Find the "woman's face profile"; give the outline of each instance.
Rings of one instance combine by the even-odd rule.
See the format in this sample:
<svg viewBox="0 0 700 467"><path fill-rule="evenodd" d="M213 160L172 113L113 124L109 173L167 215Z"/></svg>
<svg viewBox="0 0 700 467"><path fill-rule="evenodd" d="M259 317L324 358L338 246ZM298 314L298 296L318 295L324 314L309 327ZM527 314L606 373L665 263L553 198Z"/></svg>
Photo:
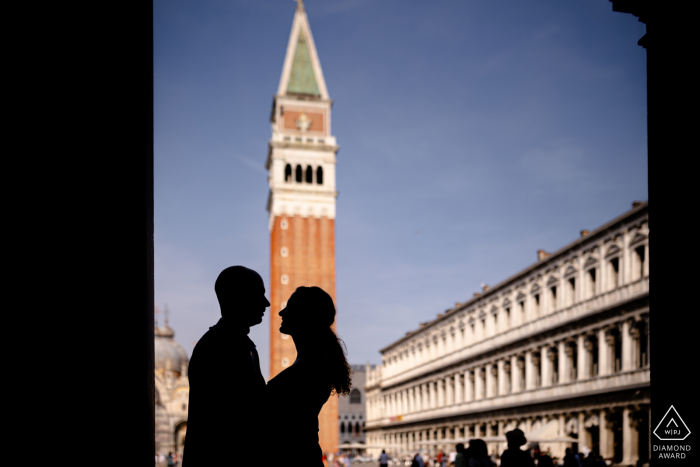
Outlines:
<svg viewBox="0 0 700 467"><path fill-rule="evenodd" d="M291 335L294 331L299 319L299 311L296 305L295 294L293 293L290 297L285 308L278 313L282 320L280 328L280 332L285 334L289 334Z"/></svg>

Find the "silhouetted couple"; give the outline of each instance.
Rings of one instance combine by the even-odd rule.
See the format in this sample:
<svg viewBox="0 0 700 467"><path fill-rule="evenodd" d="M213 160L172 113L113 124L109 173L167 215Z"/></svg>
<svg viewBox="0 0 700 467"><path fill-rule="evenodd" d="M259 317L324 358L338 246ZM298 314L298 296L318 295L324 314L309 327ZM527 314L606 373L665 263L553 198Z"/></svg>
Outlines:
<svg viewBox="0 0 700 467"><path fill-rule="evenodd" d="M265 310L270 304L266 298L263 280L256 272L241 266L226 268L217 278L215 289L223 317L206 332L195 346L189 366L190 395L187 433L182 467L262 466L276 464L281 458L284 465L322 466L322 456L318 434L318 414L332 393L347 395L351 386L350 369L340 342L331 327L335 318L335 309L332 298L319 287L299 287L290 297L285 308L279 313L282 318L281 332L291 336L297 349L297 360L266 384L260 370L260 364L255 345L248 336L251 326L261 323Z"/></svg>

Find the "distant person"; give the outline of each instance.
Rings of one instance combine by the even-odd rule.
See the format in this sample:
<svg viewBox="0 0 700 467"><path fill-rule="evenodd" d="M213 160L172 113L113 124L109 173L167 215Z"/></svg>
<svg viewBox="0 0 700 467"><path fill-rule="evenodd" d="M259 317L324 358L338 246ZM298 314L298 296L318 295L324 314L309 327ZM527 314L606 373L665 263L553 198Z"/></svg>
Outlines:
<svg viewBox="0 0 700 467"><path fill-rule="evenodd" d="M500 467L534 467L534 461L530 455L529 451L523 451L520 447L526 444L527 441L522 430L517 428L506 433L508 448L502 453Z"/></svg>
<svg viewBox="0 0 700 467"><path fill-rule="evenodd" d="M566 448L565 451L565 455L563 461L563 466L566 467L580 467L576 457L573 453L571 448Z"/></svg>
<svg viewBox="0 0 700 467"><path fill-rule="evenodd" d="M420 454L420 452L419 452L415 454L415 455L412 462L411 467L425 467L425 463Z"/></svg>
<svg viewBox="0 0 700 467"><path fill-rule="evenodd" d="M554 464L552 459L549 455L545 454L541 456L538 459L537 467L554 467Z"/></svg>
<svg viewBox="0 0 700 467"><path fill-rule="evenodd" d="M489 457L487 448L486 444L483 440L479 439L473 439L469 441L470 447L469 445L471 457L469 461L469 467L494 467L495 465Z"/></svg>
<svg viewBox="0 0 700 467"><path fill-rule="evenodd" d="M454 462L454 467L468 467L468 461L466 457L464 452L465 448L463 443L458 443L456 446L456 456Z"/></svg>
<svg viewBox="0 0 700 467"><path fill-rule="evenodd" d="M206 467L231 464L230 453L227 447L232 444L245 447L239 454L236 463L242 465L251 465L256 462L255 455L262 450L262 418L259 413L264 396L265 382L260 370L259 360L255 345L248 336L251 326L261 323L266 309L271 304L265 297L264 281L258 273L242 266L233 266L222 271L216 280L215 290L223 317L203 335L194 348L188 370L190 388L187 438L183 458L183 467Z"/></svg>
<svg viewBox="0 0 700 467"><path fill-rule="evenodd" d="M296 361L268 382L266 392L266 404L272 418L294 421L294 425L276 440L276 451L281 452L298 452L299 464L305 467L322 466L322 453L319 443L319 432L318 415L331 394L348 395L351 388L351 372L342 343L331 328L336 312L332 298L319 287L298 287L288 300L286 307L278 314L282 318L280 332L292 336L297 353Z"/></svg>
<svg viewBox="0 0 700 467"><path fill-rule="evenodd" d="M388 465L389 457L386 453L385 450L382 450L382 452L379 457L379 461L380 467L387 467Z"/></svg>

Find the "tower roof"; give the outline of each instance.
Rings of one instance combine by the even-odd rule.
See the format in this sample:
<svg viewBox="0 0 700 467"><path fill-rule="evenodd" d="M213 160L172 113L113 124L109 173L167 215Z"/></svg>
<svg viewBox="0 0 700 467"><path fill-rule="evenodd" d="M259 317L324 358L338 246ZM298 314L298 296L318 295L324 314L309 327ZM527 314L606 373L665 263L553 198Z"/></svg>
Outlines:
<svg viewBox="0 0 700 467"><path fill-rule="evenodd" d="M287 49L281 78L277 95L299 95L312 96L323 99L329 98L320 64L303 3L302 1L298 0Z"/></svg>

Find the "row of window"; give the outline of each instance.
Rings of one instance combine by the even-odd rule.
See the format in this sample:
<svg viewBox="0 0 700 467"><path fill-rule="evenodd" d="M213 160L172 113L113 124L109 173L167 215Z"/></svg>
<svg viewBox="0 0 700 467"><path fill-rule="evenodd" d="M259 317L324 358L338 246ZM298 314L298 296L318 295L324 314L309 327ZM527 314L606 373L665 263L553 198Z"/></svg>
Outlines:
<svg viewBox="0 0 700 467"><path fill-rule="evenodd" d="M530 353L528 357L507 358L500 364L493 363L466 370L384 396L381 400L374 399L369 404L368 415L371 419L434 408L471 400L475 400L573 381L595 377L601 374L612 374L649 367L648 323L645 319L629 323L628 361L623 364L623 326L617 325L600 332L586 334L584 339L565 342L562 356L558 345L547 345ZM606 363L606 369L598 368L601 357ZM560 372L565 372L564 378L560 378ZM599 335L605 341L599 343ZM578 358L580 352L584 358Z"/></svg>
<svg viewBox="0 0 700 467"><path fill-rule="evenodd" d="M361 424L358 422L355 423L353 428L353 423L348 421L347 426L347 433L351 434L354 433L358 435L361 434L364 426L364 422ZM342 434L346 433L346 426L345 422L341 422L340 425L340 433Z"/></svg>
<svg viewBox="0 0 700 467"><path fill-rule="evenodd" d="M435 335L433 345L428 341L425 346L418 344L415 364L423 362L427 358L433 358L445 351L453 350L454 346L466 345L465 339L474 342L524 323L528 320L526 309L526 302L527 296L519 293L514 312L512 312L513 306L505 304L501 314L495 306L491 311L490 318L485 312L477 319L471 319L466 331L463 325L459 330L459 334L455 337L454 330L449 334L451 341L447 342L447 334L442 336L442 342ZM558 297L559 288L556 284L551 286L545 291L541 291L533 294L529 304L530 312L529 319L537 319L544 313L554 312L558 310L560 305L567 307L576 303L577 291L577 277L571 277L565 283L564 297ZM645 245L634 248L632 280L637 280L645 276ZM592 267L586 271L584 282L586 287L583 299L591 298L598 293L597 274L597 267ZM607 275L610 281L609 289L614 289L620 286L620 257L614 257L607 262L608 271ZM404 351L387 359L386 364L392 365L410 357L408 351ZM548 293L545 310L543 293ZM563 298L563 303L559 303L558 298Z"/></svg>
<svg viewBox="0 0 700 467"><path fill-rule="evenodd" d="M320 185L323 184L323 169L320 165L316 168L315 172L310 165L303 169L301 165L296 165L294 172L294 180L292 176L293 174L292 164L287 164L285 168L285 182L292 182L293 180L299 183L306 182L304 183L311 184L315 183ZM315 174L315 180L313 179Z"/></svg>

